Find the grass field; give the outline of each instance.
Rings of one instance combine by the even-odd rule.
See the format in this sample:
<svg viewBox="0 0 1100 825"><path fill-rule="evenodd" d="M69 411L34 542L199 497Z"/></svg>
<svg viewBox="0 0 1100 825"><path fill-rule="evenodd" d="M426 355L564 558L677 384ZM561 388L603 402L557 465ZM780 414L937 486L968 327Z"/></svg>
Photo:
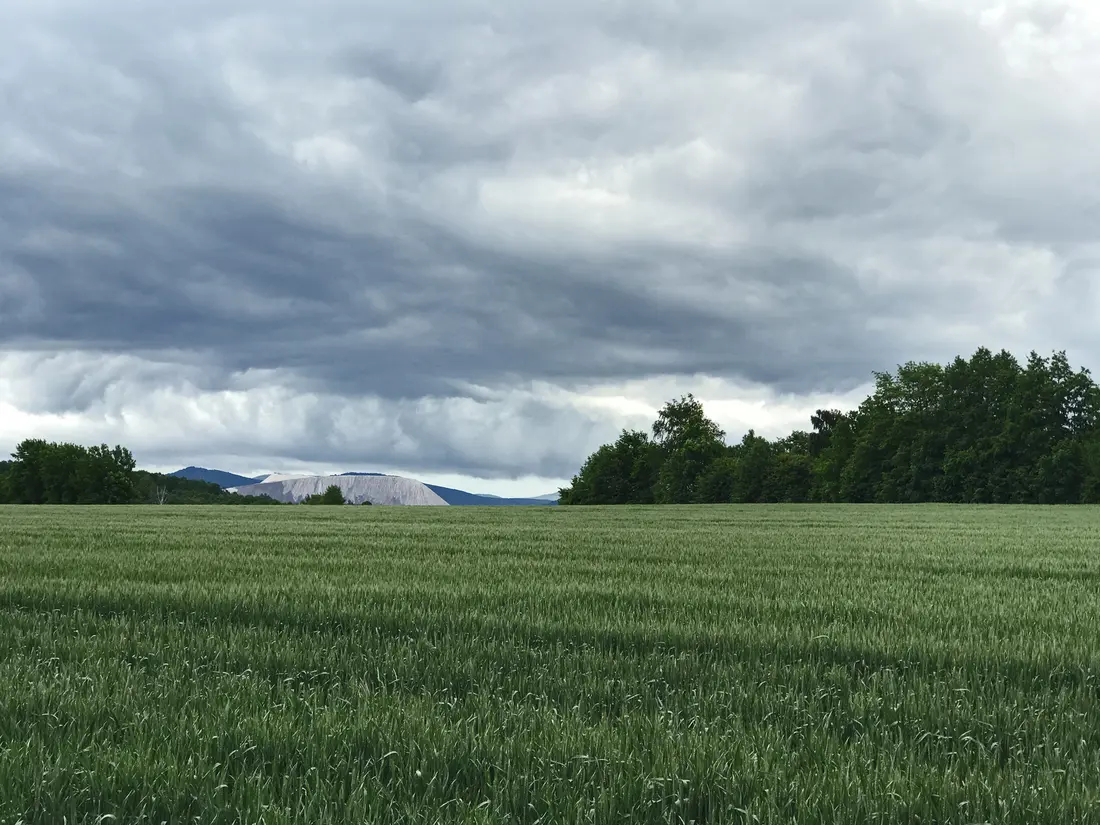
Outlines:
<svg viewBox="0 0 1100 825"><path fill-rule="evenodd" d="M702 508L0 508L0 825L43 823L707 822L812 823L1100 823L1100 508L808 507L730 506Z"/></svg>

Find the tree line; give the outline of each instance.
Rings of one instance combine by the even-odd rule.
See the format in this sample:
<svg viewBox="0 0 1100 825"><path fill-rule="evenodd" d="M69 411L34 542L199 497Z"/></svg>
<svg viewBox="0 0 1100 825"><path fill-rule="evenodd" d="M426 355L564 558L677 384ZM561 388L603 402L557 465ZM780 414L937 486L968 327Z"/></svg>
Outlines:
<svg viewBox="0 0 1100 825"><path fill-rule="evenodd" d="M0 462L0 504L198 504L275 505L283 503L266 496L248 496L227 492L217 484L138 470L132 453L125 447L104 445L88 447L70 443L53 443L38 439L28 439L18 445L10 461ZM348 503L339 486L330 485L325 491L308 497L303 503L310 505L340 505Z"/></svg>
<svg viewBox="0 0 1100 825"><path fill-rule="evenodd" d="M1033 351L1023 364L1005 350L995 354L983 346L969 359L959 356L946 365L910 361L893 372L874 373L874 391L854 411L818 410L810 417L810 427L771 441L750 431L736 444L725 444L722 428L705 416L702 404L690 394L665 404L650 431L624 430L614 443L602 446L586 460L569 487L560 490L561 505L684 503L852 502L857 503L903 503L907 502L1072 504L1100 502L1100 390L1086 369L1072 370L1064 351L1045 359Z"/></svg>
<svg viewBox="0 0 1100 825"><path fill-rule="evenodd" d="M343 505L351 503L345 497L341 488L337 485L329 485L323 493L314 494L305 498L302 503L308 505ZM365 505L372 506L372 502L368 500L363 500L360 505Z"/></svg>
<svg viewBox="0 0 1100 825"><path fill-rule="evenodd" d="M216 504L271 505L280 503L269 497L241 495L227 492L216 484L137 470L133 454L122 445L110 448L106 445L87 447L70 443L55 443L29 438L18 445L10 461L0 462L0 504Z"/></svg>

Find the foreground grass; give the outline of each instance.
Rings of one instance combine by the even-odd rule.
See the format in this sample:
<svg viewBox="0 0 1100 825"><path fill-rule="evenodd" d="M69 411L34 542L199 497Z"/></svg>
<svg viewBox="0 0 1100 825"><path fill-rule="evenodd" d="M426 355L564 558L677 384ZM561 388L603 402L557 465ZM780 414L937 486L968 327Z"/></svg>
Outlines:
<svg viewBox="0 0 1100 825"><path fill-rule="evenodd" d="M0 508L0 823L304 823L431 822L1100 823L1100 509L835 507L665 508Z"/></svg>

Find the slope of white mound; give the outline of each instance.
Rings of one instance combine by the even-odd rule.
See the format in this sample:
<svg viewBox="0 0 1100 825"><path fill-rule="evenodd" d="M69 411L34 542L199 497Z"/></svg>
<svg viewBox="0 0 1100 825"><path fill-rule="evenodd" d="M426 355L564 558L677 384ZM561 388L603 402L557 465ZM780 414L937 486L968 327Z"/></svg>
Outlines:
<svg viewBox="0 0 1100 825"><path fill-rule="evenodd" d="M367 500L376 505L446 506L446 502L421 482L397 476L309 476L289 478L284 480L268 481L236 488L241 495L266 496L286 503L300 503L311 495L323 493L331 485L339 486L347 501L357 505Z"/></svg>
<svg viewBox="0 0 1100 825"><path fill-rule="evenodd" d="M294 479L310 477L308 474L292 474L272 473L272 474L265 476L259 483L279 482Z"/></svg>

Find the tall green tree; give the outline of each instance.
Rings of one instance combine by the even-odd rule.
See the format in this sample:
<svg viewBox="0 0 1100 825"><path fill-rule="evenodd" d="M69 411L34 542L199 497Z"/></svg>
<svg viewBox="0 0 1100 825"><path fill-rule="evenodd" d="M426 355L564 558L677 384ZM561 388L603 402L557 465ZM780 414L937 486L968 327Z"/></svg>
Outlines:
<svg viewBox="0 0 1100 825"><path fill-rule="evenodd" d="M0 461L0 504L5 504L10 502L9 482L8 477L10 466L10 462L6 461Z"/></svg>
<svg viewBox="0 0 1100 825"><path fill-rule="evenodd" d="M13 503L30 504L117 504L130 502L133 497L133 475L135 464L132 454L122 446L110 448L106 445L89 448L69 443L50 443L40 439L28 439L19 444L12 456L13 460L8 472L8 497Z"/></svg>
<svg viewBox="0 0 1100 825"><path fill-rule="evenodd" d="M841 483L844 470L855 448L856 428L853 415L836 410L818 410L811 418L812 431L809 435L809 451L812 467L811 501L836 502L841 501Z"/></svg>
<svg viewBox="0 0 1100 825"><path fill-rule="evenodd" d="M712 462L696 481L696 502L707 504L729 503L734 500L734 489L738 479L739 465L738 459L734 450L728 448L725 453Z"/></svg>
<svg viewBox="0 0 1100 825"><path fill-rule="evenodd" d="M593 505L614 504L641 504L653 502L653 489L660 463L659 449L643 431L623 430L616 442L601 447L589 457L573 480L571 486L560 490L559 504Z"/></svg>
<svg viewBox="0 0 1100 825"><path fill-rule="evenodd" d="M707 473L713 463L725 454L724 431L705 415L702 404L692 394L667 402L660 411L652 429L654 440L661 450L661 462L654 497L658 503L692 503L700 500L699 482Z"/></svg>
<svg viewBox="0 0 1100 825"><path fill-rule="evenodd" d="M1019 499L1017 464L1028 460L1003 442L1002 434L1009 414L1009 402L1017 387L1021 367L1015 357L1005 351L995 354L983 346L968 360L959 356L944 369L945 405L951 410L944 422L944 441L943 473L939 483L938 500L960 503L1008 503Z"/></svg>
<svg viewBox="0 0 1100 825"><path fill-rule="evenodd" d="M813 460L810 454L810 435L802 431L796 431L789 436L774 443L771 450L771 464L765 488L765 496L768 501L780 503L803 503L811 500L813 484Z"/></svg>
<svg viewBox="0 0 1100 825"><path fill-rule="evenodd" d="M737 471L735 475L731 500L740 503L761 503L767 501L766 490L772 471L774 457L772 445L765 439L756 435L754 430L750 429L743 437L735 452L737 459Z"/></svg>

